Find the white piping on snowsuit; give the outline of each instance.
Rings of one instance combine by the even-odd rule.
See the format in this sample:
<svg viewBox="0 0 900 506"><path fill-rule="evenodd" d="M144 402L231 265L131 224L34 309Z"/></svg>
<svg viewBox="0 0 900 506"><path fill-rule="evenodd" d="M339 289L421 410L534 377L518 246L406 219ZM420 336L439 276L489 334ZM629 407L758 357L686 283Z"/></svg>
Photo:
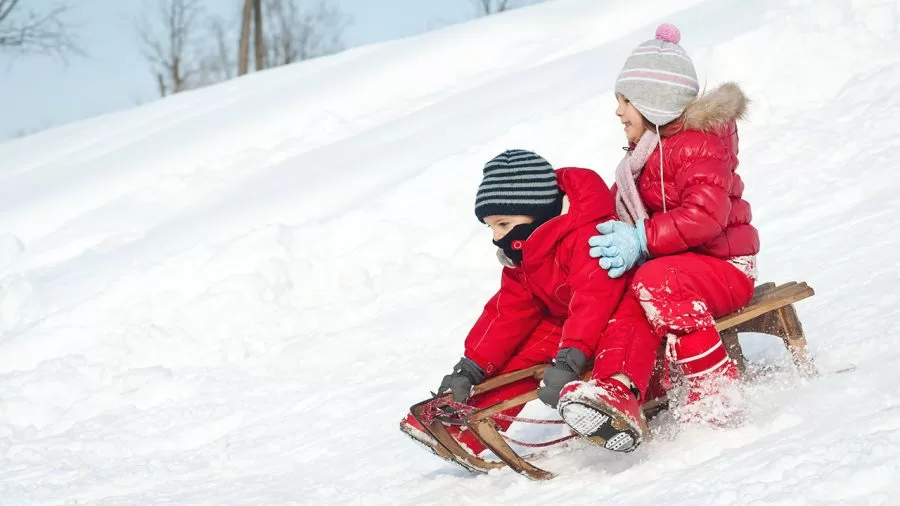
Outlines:
<svg viewBox="0 0 900 506"><path fill-rule="evenodd" d="M666 343L666 357L671 364L676 365L680 365L701 359L709 355L719 348L725 346L721 340L704 352L689 358L678 360L675 344L678 338L674 334L668 333ZM721 361L706 369L692 374L681 374L685 378L692 378L707 374L716 370L731 359L727 354Z"/></svg>
<svg viewBox="0 0 900 506"><path fill-rule="evenodd" d="M730 357L727 356L720 361L720 362L713 366L703 371L691 374L681 374L685 378L691 378L707 374L712 372L716 370L730 360Z"/></svg>
<svg viewBox="0 0 900 506"><path fill-rule="evenodd" d="M663 171L663 144L659 129L659 125L654 125L656 128L656 132L658 139L658 145L660 153L660 172L661 184L662 206L664 214L667 211Z"/></svg>
<svg viewBox="0 0 900 506"><path fill-rule="evenodd" d="M677 356L672 358L676 358L673 362L674 364L678 365L698 360L710 354L718 348L723 345L720 339L719 342L704 352L689 358L677 360Z"/></svg>

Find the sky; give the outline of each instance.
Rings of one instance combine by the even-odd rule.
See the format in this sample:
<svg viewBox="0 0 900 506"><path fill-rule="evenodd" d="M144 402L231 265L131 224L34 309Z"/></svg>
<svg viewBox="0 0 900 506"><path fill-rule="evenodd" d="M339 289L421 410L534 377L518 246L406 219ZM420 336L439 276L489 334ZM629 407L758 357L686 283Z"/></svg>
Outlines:
<svg viewBox="0 0 900 506"><path fill-rule="evenodd" d="M68 57L68 64L46 56L0 54L0 139L33 132L88 117L149 102L158 98L155 82L147 64L140 54L134 22L156 0L80 0L71 4L70 19L77 27L75 32L89 57ZM352 16L353 21L346 30L344 40L348 48L413 35L472 17L476 11L471 0L335 0L344 12ZM239 0L204 0L207 8L228 17L230 6L241 4ZM45 12L63 0L30 0L36 10Z"/></svg>

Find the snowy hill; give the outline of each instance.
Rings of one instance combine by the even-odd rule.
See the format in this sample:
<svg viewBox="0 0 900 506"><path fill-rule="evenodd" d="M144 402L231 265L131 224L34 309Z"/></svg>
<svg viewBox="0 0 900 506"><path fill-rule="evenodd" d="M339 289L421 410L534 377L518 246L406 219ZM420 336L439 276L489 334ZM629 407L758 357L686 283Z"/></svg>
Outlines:
<svg viewBox="0 0 900 506"><path fill-rule="evenodd" d="M895 504L900 496L900 384L899 233L893 224L900 207L900 93L900 2L817 0L558 0L418 36L266 72L0 145L0 503L14 505L464 504L483 501L498 504ZM676 23L707 87L736 79L755 102L741 132L741 171L762 237L761 276L768 281L808 280L818 295L797 305L818 364L824 371L855 363L856 372L803 381L785 372L749 389L753 419L746 427L725 431L661 425L654 441L623 457L578 441L555 449L541 465L561 474L551 482L535 484L507 470L471 477L416 448L396 428L408 406L428 393L458 358L465 334L494 288L499 274L487 231L473 217L472 204L484 161L507 147L534 149L555 164L589 166L610 180L624 144L611 87L626 55L662 22ZM784 365L788 358L774 339L750 335L744 346L753 361ZM521 439L548 439L547 431L524 426L513 430ZM530 404L525 413L552 418L550 409Z"/></svg>

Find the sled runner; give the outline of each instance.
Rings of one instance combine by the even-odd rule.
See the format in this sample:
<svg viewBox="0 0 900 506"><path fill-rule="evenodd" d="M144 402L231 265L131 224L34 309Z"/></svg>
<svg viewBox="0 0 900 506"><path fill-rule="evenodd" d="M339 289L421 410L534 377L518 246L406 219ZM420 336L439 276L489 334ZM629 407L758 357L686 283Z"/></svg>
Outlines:
<svg viewBox="0 0 900 506"><path fill-rule="evenodd" d="M507 466L519 473L536 480L552 479L555 474L534 465L511 448L507 440L526 446L540 447L558 443L576 436L573 435L545 443L530 444L512 440L500 432L494 420L505 416L501 412L537 399L539 393L535 390L490 406L478 409L454 403L450 395L425 400L412 406L411 413L433 439L426 441L415 435L401 423L401 430L439 456L472 472L483 472ZM791 282L779 285L769 282L756 287L753 299L745 308L717 320L715 324L730 355L743 373L746 365L738 338L739 333L757 333L773 335L780 338L791 355L794 364L801 375L810 376L818 373L806 349L806 339L793 304L815 294L805 282ZM464 449L448 431L445 424L464 425L476 435L500 460L490 460L475 456ZM488 379L474 388L473 394L485 392L527 377L540 379L547 365L543 364ZM642 406L647 419L667 407L667 399L651 399ZM562 420L533 420L506 416L514 421L529 423L563 423Z"/></svg>

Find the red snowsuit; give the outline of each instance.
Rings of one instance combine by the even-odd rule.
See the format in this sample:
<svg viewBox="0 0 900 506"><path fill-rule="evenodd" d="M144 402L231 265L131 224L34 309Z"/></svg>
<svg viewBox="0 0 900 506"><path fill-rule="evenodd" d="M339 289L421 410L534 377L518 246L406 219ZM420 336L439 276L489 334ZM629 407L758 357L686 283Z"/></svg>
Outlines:
<svg viewBox="0 0 900 506"><path fill-rule="evenodd" d="M550 362L560 348L577 347L588 357L594 357L602 333L625 292L627 279L611 279L594 258L590 258L586 245L589 237L596 234L595 226L598 222L616 218L612 194L600 176L591 170L578 168L563 168L556 171L558 185L568 201L568 209L539 227L522 245L523 261L517 268L504 267L499 291L490 299L465 340L465 356L483 368L489 377L538 364ZM527 379L471 398L469 403L474 406L486 406L537 388L537 380Z"/></svg>
<svg viewBox="0 0 900 506"><path fill-rule="evenodd" d="M746 107L746 99L737 86L729 84L698 98L683 115L680 132L661 138L662 156L658 149L649 157L637 182L638 190L650 216L645 222L646 237L651 260L638 267L622 303L622 312L631 315L641 306L657 337L678 337L697 332L707 333L709 339L720 339L714 330L715 319L746 306L753 294L755 271L755 255L759 250L758 232L751 224L750 206L742 197L744 184L735 171L738 165L738 139L736 121ZM632 336L639 325L617 332L611 323L607 333L622 342L623 355L636 343L646 341ZM615 373L616 360L598 358L593 377L600 379ZM690 366L695 369L713 365L699 360ZM644 377L646 371L639 371L637 376Z"/></svg>

